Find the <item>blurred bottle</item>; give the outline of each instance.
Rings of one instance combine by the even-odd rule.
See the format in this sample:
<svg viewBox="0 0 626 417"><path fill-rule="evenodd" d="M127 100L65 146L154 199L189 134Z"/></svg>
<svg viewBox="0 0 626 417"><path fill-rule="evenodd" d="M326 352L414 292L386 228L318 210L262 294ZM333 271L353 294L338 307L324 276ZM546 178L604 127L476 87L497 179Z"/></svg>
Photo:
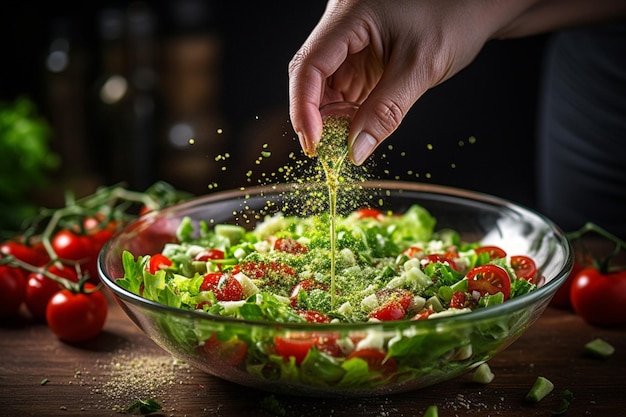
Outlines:
<svg viewBox="0 0 626 417"><path fill-rule="evenodd" d="M160 108L157 67L158 57L158 48L156 36L157 26L157 16L146 2L135 2L130 5L127 12L129 61L129 73L132 95L132 123L131 128L132 146L130 151L133 158L130 173L134 187L143 190L147 188L156 180L155 176L157 172L155 147L157 114Z"/></svg>
<svg viewBox="0 0 626 417"><path fill-rule="evenodd" d="M203 194L214 189L215 184L219 185L228 175L228 159L226 154L228 131L224 126L219 106L219 97L221 54L221 39L214 29L215 17L212 2L197 0L169 1L165 12L166 18L160 71L165 113L160 127L159 148L159 176L178 187L196 194Z"/></svg>
<svg viewBox="0 0 626 417"><path fill-rule="evenodd" d="M86 143L86 107L87 73L89 56L82 41L83 35L78 20L68 17L56 17L51 20L49 44L44 56L45 90L45 109L52 131L52 149L59 154L61 162L59 170L55 175L58 180L45 192L41 192L42 204L56 205L63 203L64 188L72 188L78 195L91 192L97 185L99 180L95 175Z"/></svg>
<svg viewBox="0 0 626 417"><path fill-rule="evenodd" d="M101 11L97 17L97 41L96 50L100 50L100 56L96 61L97 73L90 96L91 100L89 108L91 112L90 127L90 145L94 163L99 171L104 175L104 181L108 184L124 181L128 182L132 173L131 141L132 112L131 87L128 78L128 53L125 41L126 26L123 9L109 8Z"/></svg>

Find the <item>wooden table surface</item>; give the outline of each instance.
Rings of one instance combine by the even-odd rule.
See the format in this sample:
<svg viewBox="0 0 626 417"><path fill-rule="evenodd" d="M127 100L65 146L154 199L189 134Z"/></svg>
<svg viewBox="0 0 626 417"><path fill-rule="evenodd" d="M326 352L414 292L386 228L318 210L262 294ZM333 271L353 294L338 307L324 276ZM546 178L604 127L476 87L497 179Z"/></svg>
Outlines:
<svg viewBox="0 0 626 417"><path fill-rule="evenodd" d="M153 397L163 405L163 410L153 415L170 416L277 416L267 404L273 404L287 416L422 416L428 406L437 405L440 416L551 416L551 412L558 407L564 390L571 390L575 397L566 416L626 416L626 333L624 328L604 329L590 326L572 312L549 307L533 326L519 339L489 362L495 377L492 383L485 385L474 383L470 374L424 389L399 395L345 400L303 398L272 394L232 384L203 373L175 360L145 336L125 315L116 303L110 299L110 310L104 332L92 341L78 345L70 345L57 340L44 323L33 322L25 311L19 320L0 322L0 416L114 416L137 398L145 399ZM555 390L538 404L526 404L524 397L538 376L543 376L554 382ZM583 353L584 344L595 338L601 338L611 343L616 350L614 355L606 359L590 358Z"/></svg>

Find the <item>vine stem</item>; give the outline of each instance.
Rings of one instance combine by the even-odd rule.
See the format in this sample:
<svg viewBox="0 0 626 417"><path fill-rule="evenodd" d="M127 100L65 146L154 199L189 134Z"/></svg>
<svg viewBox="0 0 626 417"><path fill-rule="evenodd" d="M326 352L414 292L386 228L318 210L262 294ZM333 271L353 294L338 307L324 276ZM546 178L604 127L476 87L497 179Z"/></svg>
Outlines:
<svg viewBox="0 0 626 417"><path fill-rule="evenodd" d="M622 250L626 251L626 242L603 228L592 222L586 222L579 230L565 234L570 241L575 241L580 239L585 235L589 233L595 233L614 243L615 245L614 250L603 259L594 261L598 270L604 273L609 272L610 260L619 254Z"/></svg>

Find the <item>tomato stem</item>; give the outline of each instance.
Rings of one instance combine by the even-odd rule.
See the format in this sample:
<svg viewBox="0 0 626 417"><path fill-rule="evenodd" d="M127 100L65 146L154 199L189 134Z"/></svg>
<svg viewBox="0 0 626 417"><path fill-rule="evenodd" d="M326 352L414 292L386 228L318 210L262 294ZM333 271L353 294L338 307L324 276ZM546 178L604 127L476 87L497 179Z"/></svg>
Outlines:
<svg viewBox="0 0 626 417"><path fill-rule="evenodd" d="M609 269L611 259L617 256L622 250L626 251L626 242L596 224L591 222L587 222L577 231L567 233L566 235L569 240L573 242L582 239L582 237L590 233L595 233L601 236L615 244L614 248L604 259L594 260L597 269L603 273L607 273Z"/></svg>
<svg viewBox="0 0 626 417"><path fill-rule="evenodd" d="M79 282L74 282L68 279L52 273L43 267L37 267L18 259L11 255L8 255L0 259L0 265L7 265L13 267L18 267L31 272L41 274L47 278L51 279L59 284L64 288L76 293L85 292L84 285L87 282L88 276L79 274Z"/></svg>

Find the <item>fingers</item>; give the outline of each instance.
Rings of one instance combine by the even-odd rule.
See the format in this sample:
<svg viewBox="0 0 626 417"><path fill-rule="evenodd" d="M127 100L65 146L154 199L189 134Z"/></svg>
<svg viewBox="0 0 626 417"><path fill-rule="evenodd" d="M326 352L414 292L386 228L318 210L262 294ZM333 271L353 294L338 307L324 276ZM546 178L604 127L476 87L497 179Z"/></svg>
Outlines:
<svg viewBox="0 0 626 417"><path fill-rule="evenodd" d="M306 155L313 155L322 131L322 122L319 110L320 106L331 101L345 100L344 91L329 89L330 80L345 63L348 57L358 52L366 47L369 39L363 24L347 23L346 16L333 9L325 14L311 34L289 63L289 92L290 116L292 125L299 138L300 143ZM358 21L358 18L347 18L348 19Z"/></svg>
<svg viewBox="0 0 626 417"><path fill-rule="evenodd" d="M289 92L290 116L292 125L299 138L300 143L306 155L313 155L322 131L322 121L319 111L326 81L342 63L347 54L347 46L339 42L323 42L314 31L310 37L292 59L289 65Z"/></svg>
<svg viewBox="0 0 626 417"><path fill-rule="evenodd" d="M382 77L365 101L361 104L359 109L352 121L349 142L349 156L354 165L360 165L370 156L377 146L381 143L397 129L412 106L425 91L432 86L429 79L417 76L414 71L406 70L413 64L404 59L391 58Z"/></svg>

